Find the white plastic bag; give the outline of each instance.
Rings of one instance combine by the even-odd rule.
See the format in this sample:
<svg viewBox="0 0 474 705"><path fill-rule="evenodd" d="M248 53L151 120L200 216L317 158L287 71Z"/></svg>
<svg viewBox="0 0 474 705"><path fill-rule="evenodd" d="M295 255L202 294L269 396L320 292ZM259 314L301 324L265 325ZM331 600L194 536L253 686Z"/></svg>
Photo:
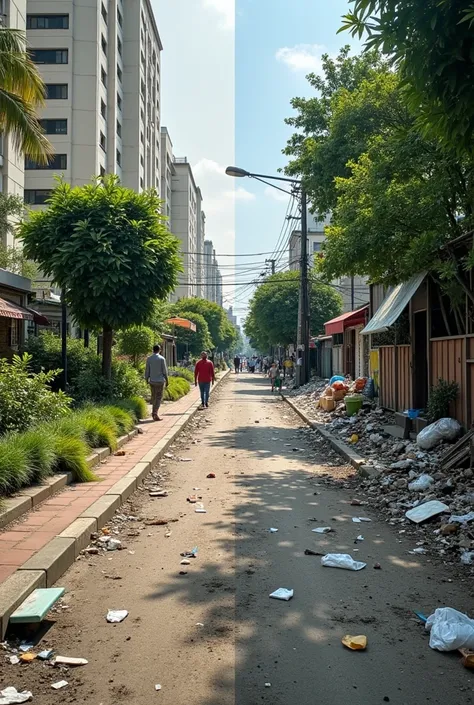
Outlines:
<svg viewBox="0 0 474 705"><path fill-rule="evenodd" d="M366 563L356 561L348 554L327 554L321 558L321 564L326 567L330 567L358 571L366 567Z"/></svg>
<svg viewBox="0 0 474 705"><path fill-rule="evenodd" d="M460 425L456 420L449 418L443 418L425 427L417 436L417 445L424 450L430 450L443 441L454 441L460 434L462 429Z"/></svg>
<svg viewBox="0 0 474 705"><path fill-rule="evenodd" d="M293 597L294 593L293 589L281 588L280 588L275 591L268 596L271 598L277 599L279 600L288 601Z"/></svg>
<svg viewBox="0 0 474 705"><path fill-rule="evenodd" d="M18 692L15 687L10 686L0 691L0 705L11 705L19 703L24 703L32 699L33 696L31 692L29 691Z"/></svg>
<svg viewBox="0 0 474 705"><path fill-rule="evenodd" d="M127 610L109 610L106 617L108 623L119 623L123 621L129 614Z"/></svg>
<svg viewBox="0 0 474 705"><path fill-rule="evenodd" d="M452 608L447 607L436 609L433 615L429 617L426 623L426 628L430 633L430 640L429 644L432 649L443 651L451 651L463 648L474 649L474 621L462 613Z"/></svg>
<svg viewBox="0 0 474 705"><path fill-rule="evenodd" d="M428 489L434 483L434 479L430 475L423 473L417 478L408 485L408 489L411 491L424 491Z"/></svg>

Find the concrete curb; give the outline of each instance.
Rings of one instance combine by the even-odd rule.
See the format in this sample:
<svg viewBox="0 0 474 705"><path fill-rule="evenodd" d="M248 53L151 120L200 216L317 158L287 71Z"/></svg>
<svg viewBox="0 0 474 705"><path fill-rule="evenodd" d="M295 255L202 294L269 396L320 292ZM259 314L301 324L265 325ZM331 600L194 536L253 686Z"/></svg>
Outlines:
<svg viewBox="0 0 474 705"><path fill-rule="evenodd" d="M368 477L371 473L365 468L366 460L345 443L333 437L324 427L324 425L310 420L289 398L281 394L281 397L304 422L318 432L331 446L338 454L352 466L353 466L362 477Z"/></svg>
<svg viewBox="0 0 474 705"><path fill-rule="evenodd" d="M61 489L67 485L72 483L73 479L72 473L57 474L46 480L44 484L23 489L14 497L4 500L3 508L0 512L0 530L4 527L44 501L52 496ZM110 448L99 448L88 456L87 461L90 468L97 466L104 460L112 454ZM133 431L119 438L117 441L118 448L122 447L138 433L135 428Z"/></svg>
<svg viewBox="0 0 474 705"><path fill-rule="evenodd" d="M173 430L166 434L131 470L85 511L60 534L49 542L36 553L0 586L0 639L4 638L10 616L19 605L38 587L50 587L59 579L74 562L79 554L90 542L90 535L110 520L115 512L143 481L176 438L188 424L197 412L200 402L196 401L182 417ZM227 377L229 371L225 371L211 390L211 395Z"/></svg>

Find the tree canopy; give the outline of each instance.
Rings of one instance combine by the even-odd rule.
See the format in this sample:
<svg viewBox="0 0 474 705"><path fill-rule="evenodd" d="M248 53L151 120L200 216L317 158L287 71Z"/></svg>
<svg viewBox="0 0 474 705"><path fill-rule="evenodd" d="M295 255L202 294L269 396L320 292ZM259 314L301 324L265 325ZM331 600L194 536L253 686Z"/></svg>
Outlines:
<svg viewBox="0 0 474 705"><path fill-rule="evenodd" d="M474 139L474 2L470 0L367 0L349 0L354 8L344 16L342 30L349 30L354 37L367 35L366 46L367 50L378 49L386 55L400 72L409 104L417 113L417 122L424 128L425 133L439 137L448 145L472 153Z"/></svg>
<svg viewBox="0 0 474 705"><path fill-rule="evenodd" d="M181 311L180 316L191 321L196 324L196 331L194 331L176 326L175 333L178 345L187 346L190 353L194 356L198 356L203 350L207 351L212 348L212 341L209 332L208 325L205 318L200 314L193 311Z"/></svg>
<svg viewBox="0 0 474 705"><path fill-rule="evenodd" d="M85 328L103 329L103 371L106 376L110 375L112 331L143 323L152 313L155 299L164 298L176 287L178 273L181 269L178 240L169 232L159 211L160 201L155 191L135 192L119 185L117 177L109 176L82 187L73 187L60 181L51 195L48 208L31 214L30 218L21 225L20 233L26 255L37 261L43 272L66 291L66 298L75 319Z"/></svg>
<svg viewBox="0 0 474 705"><path fill-rule="evenodd" d="M264 350L273 345L280 345L285 346L296 343L298 320L298 308L300 273L296 271L288 271L277 273L267 278L265 282L258 287L250 302L249 312L245 325L245 331L252 343L257 349ZM318 335L324 331L324 323L341 313L342 307L342 299L339 293L329 285L322 283L313 275L311 279L310 294L311 334Z"/></svg>
<svg viewBox="0 0 474 705"><path fill-rule="evenodd" d="M199 314L206 320L211 340L210 346L204 346L204 350L208 347L223 351L230 350L237 340L237 331L229 321L223 308L216 303L201 298L193 297L186 297L179 300L173 307L173 313L176 315L183 315L187 312L193 312Z"/></svg>

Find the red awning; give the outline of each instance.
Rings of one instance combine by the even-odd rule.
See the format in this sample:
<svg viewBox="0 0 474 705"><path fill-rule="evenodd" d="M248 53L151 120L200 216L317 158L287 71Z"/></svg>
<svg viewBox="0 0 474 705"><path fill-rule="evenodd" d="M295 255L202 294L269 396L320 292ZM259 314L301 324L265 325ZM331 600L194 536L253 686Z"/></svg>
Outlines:
<svg viewBox="0 0 474 705"><path fill-rule="evenodd" d="M28 308L28 311L33 314L33 320L35 324L42 326L49 326L52 324L51 323L47 317L31 308Z"/></svg>
<svg viewBox="0 0 474 705"><path fill-rule="evenodd" d="M33 320L33 313L22 307L14 303L8 301L0 297L0 317L8 318L12 319Z"/></svg>
<svg viewBox="0 0 474 705"><path fill-rule="evenodd" d="M342 333L349 327L360 325L365 325L366 321L366 318L369 306L367 305L359 309L343 314L329 321L324 324L326 335L333 335Z"/></svg>

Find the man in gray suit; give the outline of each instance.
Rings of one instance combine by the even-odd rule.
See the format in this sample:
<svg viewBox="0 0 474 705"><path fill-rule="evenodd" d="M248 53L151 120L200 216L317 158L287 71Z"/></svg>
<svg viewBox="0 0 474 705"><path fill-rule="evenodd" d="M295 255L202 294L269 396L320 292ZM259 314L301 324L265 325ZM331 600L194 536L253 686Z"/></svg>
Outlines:
<svg viewBox="0 0 474 705"><path fill-rule="evenodd" d="M152 416L154 421L160 421L161 419L158 414L162 399L164 388L168 383L168 371L165 358L160 353L162 348L158 345L153 346L153 354L148 357L146 362L145 379L150 386L151 390L152 408Z"/></svg>

